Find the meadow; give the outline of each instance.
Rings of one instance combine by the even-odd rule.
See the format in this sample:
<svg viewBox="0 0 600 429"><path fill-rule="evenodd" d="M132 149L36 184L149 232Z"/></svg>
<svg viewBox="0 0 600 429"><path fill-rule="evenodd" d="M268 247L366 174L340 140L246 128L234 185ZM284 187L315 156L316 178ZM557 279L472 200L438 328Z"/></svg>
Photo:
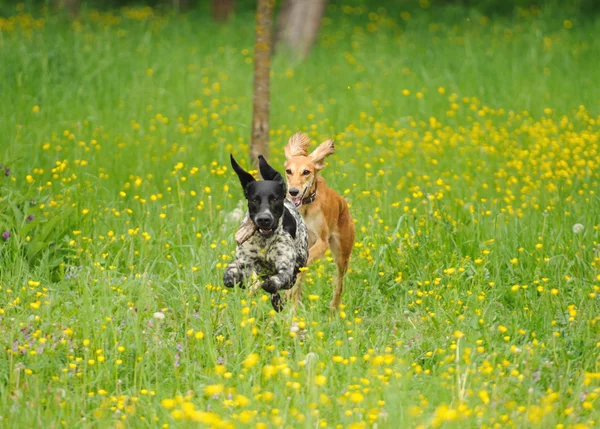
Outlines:
<svg viewBox="0 0 600 429"><path fill-rule="evenodd" d="M235 249L233 236L240 220L242 192L228 162L230 152L248 168L254 26L252 9L243 10L222 27L200 12L179 15L142 6L109 11L84 10L78 20L19 5L0 18L0 396L0 427L301 428L592 428L600 423L600 84L600 19L557 8L525 8L505 17L490 17L462 7L428 8L425 0L418 8L331 4L317 44L307 61L294 63L281 54L272 61L271 164L282 169L286 139L299 129L310 134L314 144L334 137L337 149L322 174L347 199L356 223L357 238L339 314L329 315L334 269L330 253L308 270L302 306L275 314L265 293L222 287L222 274Z"/></svg>

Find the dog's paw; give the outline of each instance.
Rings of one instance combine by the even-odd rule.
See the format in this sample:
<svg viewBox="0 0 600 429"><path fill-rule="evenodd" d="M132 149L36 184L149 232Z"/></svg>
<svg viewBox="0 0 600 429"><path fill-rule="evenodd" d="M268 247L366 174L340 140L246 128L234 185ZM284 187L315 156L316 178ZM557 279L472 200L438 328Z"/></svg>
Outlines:
<svg viewBox="0 0 600 429"><path fill-rule="evenodd" d="M272 278L268 278L263 282L262 287L262 289L266 292L271 294L275 294L279 291L280 287L279 283L274 279Z"/></svg>
<svg viewBox="0 0 600 429"><path fill-rule="evenodd" d="M238 270L234 269L227 269L224 274L223 277L223 282L225 286L229 288L233 288L236 284L241 284L242 278L241 274Z"/></svg>
<svg viewBox="0 0 600 429"><path fill-rule="evenodd" d="M223 277L223 283L226 287L230 288L233 288L235 285L234 277L228 273L225 273Z"/></svg>
<svg viewBox="0 0 600 429"><path fill-rule="evenodd" d="M275 310L275 311L279 312L283 309L284 305L280 295L278 294L280 293L276 293L271 295L271 301L272 305Z"/></svg>

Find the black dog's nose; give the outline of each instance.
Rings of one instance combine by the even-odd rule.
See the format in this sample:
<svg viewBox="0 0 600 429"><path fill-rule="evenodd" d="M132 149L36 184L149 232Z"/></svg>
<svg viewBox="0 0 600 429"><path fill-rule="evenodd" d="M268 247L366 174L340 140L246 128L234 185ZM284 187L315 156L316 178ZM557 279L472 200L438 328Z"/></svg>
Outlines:
<svg viewBox="0 0 600 429"><path fill-rule="evenodd" d="M298 190L300 189L294 188L290 188L289 191L288 191L291 196L294 197L298 195L300 191Z"/></svg>
<svg viewBox="0 0 600 429"><path fill-rule="evenodd" d="M261 228L268 228L271 226L272 222L272 218L270 215L266 214L262 214L258 216L257 216L255 220L258 227Z"/></svg>

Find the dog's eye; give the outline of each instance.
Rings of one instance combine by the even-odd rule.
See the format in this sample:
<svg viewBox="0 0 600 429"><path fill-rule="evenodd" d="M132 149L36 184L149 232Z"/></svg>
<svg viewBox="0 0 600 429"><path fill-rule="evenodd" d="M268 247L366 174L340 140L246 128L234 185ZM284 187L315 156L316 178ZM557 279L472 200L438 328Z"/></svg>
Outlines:
<svg viewBox="0 0 600 429"><path fill-rule="evenodd" d="M304 170L302 174L305 176L310 174L310 171L308 170Z"/></svg>
<svg viewBox="0 0 600 429"><path fill-rule="evenodd" d="M286 174L291 175L292 173L291 169L287 169L286 172Z"/></svg>

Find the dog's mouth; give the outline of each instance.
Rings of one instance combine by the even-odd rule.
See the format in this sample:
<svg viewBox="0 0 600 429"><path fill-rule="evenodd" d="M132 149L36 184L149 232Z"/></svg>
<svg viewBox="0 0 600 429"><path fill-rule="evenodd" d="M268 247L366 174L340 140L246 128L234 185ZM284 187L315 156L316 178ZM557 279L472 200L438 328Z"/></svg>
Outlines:
<svg viewBox="0 0 600 429"><path fill-rule="evenodd" d="M269 236L273 234L273 229L268 229L258 228L259 233L264 236Z"/></svg>
<svg viewBox="0 0 600 429"><path fill-rule="evenodd" d="M296 208L300 207L304 198L305 193L306 195L307 188L305 188L301 195L299 195L295 197L291 197L291 200L293 204L294 204Z"/></svg>

